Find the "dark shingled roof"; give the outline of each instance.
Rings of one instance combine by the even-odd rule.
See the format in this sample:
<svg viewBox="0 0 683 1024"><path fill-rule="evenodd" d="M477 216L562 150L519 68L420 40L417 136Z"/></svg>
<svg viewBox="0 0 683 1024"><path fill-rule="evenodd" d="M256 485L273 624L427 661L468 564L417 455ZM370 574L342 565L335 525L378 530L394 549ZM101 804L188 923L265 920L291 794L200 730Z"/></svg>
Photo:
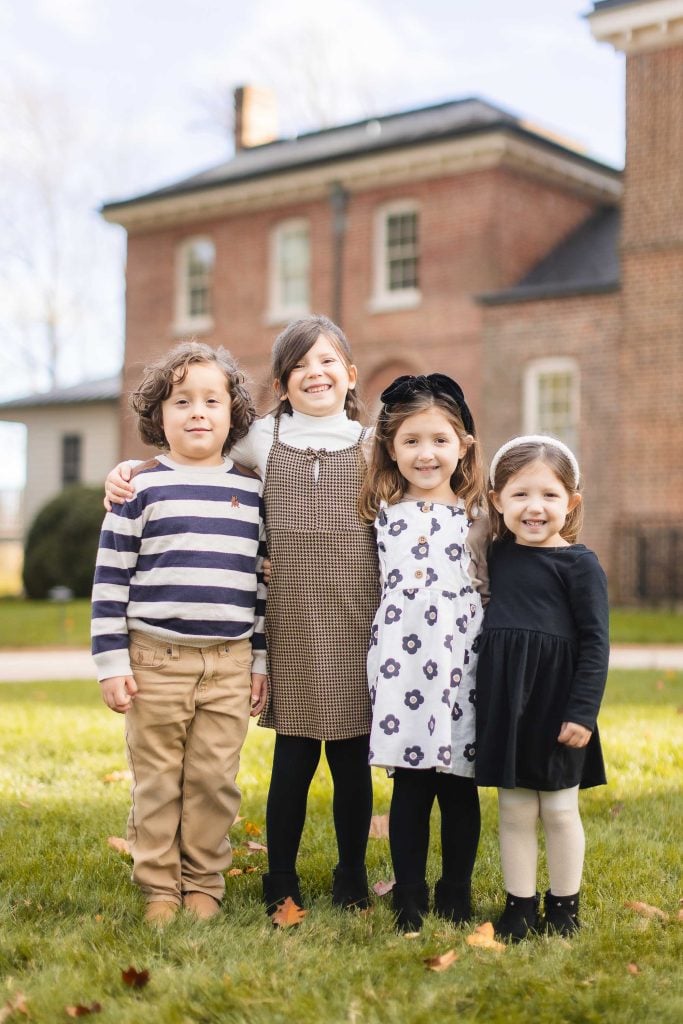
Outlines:
<svg viewBox="0 0 683 1024"><path fill-rule="evenodd" d="M121 378L118 374L107 378L82 382L78 384L54 389L0 402L0 411L11 409L23 409L27 408L75 403L86 403L118 400L121 394Z"/></svg>
<svg viewBox="0 0 683 1024"><path fill-rule="evenodd" d="M326 129L238 151L232 158L214 167L173 184L136 197L106 203L101 209L105 211L144 201L162 199L195 191L343 159L348 159L397 148L428 143L503 128L562 152L571 152L573 158L590 166L613 171L614 169L524 126L524 122L507 111L479 98L466 98Z"/></svg>
<svg viewBox="0 0 683 1024"><path fill-rule="evenodd" d="M615 7L628 6L634 3L642 3L644 0L595 0L594 5L594 12L604 9ZM654 0L645 0L645 2L654 2Z"/></svg>
<svg viewBox="0 0 683 1024"><path fill-rule="evenodd" d="M619 208L605 206L592 215L536 265L517 285L504 291L479 296L479 302L490 305L613 290L619 286L619 240L621 216Z"/></svg>

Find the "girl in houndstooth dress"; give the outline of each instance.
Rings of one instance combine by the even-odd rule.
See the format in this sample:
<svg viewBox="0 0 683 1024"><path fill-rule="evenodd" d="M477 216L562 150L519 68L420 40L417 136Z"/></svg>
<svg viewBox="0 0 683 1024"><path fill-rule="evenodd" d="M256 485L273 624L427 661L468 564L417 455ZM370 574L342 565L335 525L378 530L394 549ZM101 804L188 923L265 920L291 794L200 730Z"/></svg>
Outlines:
<svg viewBox="0 0 683 1024"><path fill-rule="evenodd" d="M374 516L382 585L382 599L373 624L367 663L373 715L369 753L371 764L388 768L394 779L390 818L390 843L396 881L392 894L399 930L417 931L428 906L426 875L430 813L435 797L441 809L442 875L436 886L435 911L457 924L470 917L470 883L481 823L474 777L476 645L482 622L482 595L486 589L487 520L483 512L484 482L474 424L460 387L442 373L425 376L398 378L382 395L383 406L376 427L371 468L361 493L361 512L368 520Z"/></svg>

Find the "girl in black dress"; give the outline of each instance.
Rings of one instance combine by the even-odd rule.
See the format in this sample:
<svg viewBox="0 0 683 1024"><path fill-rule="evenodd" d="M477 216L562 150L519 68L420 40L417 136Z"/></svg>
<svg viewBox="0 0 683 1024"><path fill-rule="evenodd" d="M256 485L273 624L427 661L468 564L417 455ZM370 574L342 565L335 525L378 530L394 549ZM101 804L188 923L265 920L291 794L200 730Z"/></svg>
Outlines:
<svg viewBox="0 0 683 1024"><path fill-rule="evenodd" d="M482 786L498 786L501 860L507 895L506 907L496 926L498 934L515 942L539 928L539 897L536 891L537 853L537 822L540 817L545 834L550 886L545 898L545 919L548 929L568 936L579 928L578 909L585 841L578 805L578 790L606 782L596 721L606 681L609 651L606 577L594 553L577 542L582 516L578 461L560 440L531 434L508 442L496 453L491 465L490 511L494 539L489 558L491 596L481 633L477 677L477 731L476 782Z"/></svg>

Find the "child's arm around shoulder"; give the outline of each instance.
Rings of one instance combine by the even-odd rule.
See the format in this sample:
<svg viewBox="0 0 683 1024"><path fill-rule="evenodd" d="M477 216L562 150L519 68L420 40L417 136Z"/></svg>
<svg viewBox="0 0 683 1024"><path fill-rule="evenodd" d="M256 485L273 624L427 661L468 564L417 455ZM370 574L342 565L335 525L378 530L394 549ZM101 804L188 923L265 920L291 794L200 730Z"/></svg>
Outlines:
<svg viewBox="0 0 683 1024"><path fill-rule="evenodd" d="M472 556L469 570L474 587L479 593L484 606L488 603L490 595L488 560L488 551L490 543L490 528L488 515L485 509L480 509L477 517L472 520L467 539L467 543Z"/></svg>

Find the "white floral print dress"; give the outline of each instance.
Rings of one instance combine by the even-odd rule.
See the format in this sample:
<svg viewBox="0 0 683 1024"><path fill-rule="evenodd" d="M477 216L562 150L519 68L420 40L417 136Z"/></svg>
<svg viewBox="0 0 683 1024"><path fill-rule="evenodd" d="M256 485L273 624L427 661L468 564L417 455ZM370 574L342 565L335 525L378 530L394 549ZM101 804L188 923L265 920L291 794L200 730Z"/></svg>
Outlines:
<svg viewBox="0 0 683 1024"><path fill-rule="evenodd" d="M475 584L481 588L478 560L469 541L473 525L463 506L410 500L382 507L375 525L382 582L382 599L373 623L368 658L368 675L373 715L370 745L370 764L391 769L397 767L422 769L431 768L465 777L474 776L476 641L482 625L482 601Z"/></svg>

